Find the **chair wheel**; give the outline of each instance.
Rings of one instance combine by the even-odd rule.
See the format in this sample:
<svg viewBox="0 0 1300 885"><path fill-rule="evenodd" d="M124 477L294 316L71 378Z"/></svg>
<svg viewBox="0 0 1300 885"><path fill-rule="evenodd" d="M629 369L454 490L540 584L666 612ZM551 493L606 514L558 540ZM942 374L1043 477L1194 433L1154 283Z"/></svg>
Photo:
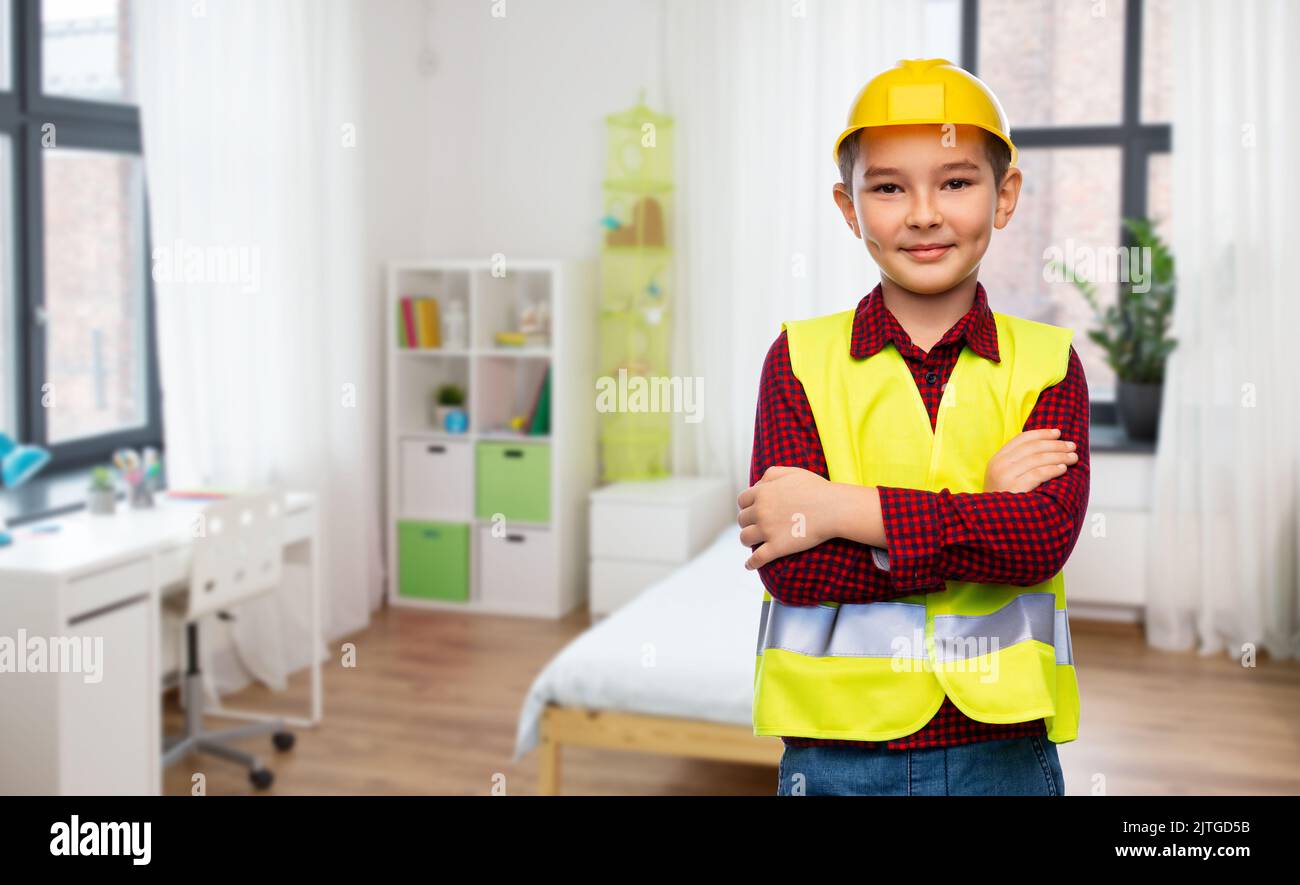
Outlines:
<svg viewBox="0 0 1300 885"><path fill-rule="evenodd" d="M293 748L295 741L295 735L290 732L282 732L273 733L273 743L276 749L280 751L287 751Z"/></svg>
<svg viewBox="0 0 1300 885"><path fill-rule="evenodd" d="M265 768L251 769L249 773L250 780L255 787L259 789L265 789L272 785L274 778L273 772Z"/></svg>

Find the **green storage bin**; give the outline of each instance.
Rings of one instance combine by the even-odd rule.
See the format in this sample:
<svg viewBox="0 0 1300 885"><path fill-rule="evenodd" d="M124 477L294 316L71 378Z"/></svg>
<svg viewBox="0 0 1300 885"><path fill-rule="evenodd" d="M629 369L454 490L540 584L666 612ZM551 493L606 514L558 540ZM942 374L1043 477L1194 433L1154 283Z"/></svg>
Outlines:
<svg viewBox="0 0 1300 885"><path fill-rule="evenodd" d="M401 597L465 602L469 600L469 525L461 523L403 521L398 523L399 593Z"/></svg>
<svg viewBox="0 0 1300 885"><path fill-rule="evenodd" d="M489 519L499 512L508 519L547 524L550 519L550 445L542 443L490 442L478 442L476 457L476 516Z"/></svg>

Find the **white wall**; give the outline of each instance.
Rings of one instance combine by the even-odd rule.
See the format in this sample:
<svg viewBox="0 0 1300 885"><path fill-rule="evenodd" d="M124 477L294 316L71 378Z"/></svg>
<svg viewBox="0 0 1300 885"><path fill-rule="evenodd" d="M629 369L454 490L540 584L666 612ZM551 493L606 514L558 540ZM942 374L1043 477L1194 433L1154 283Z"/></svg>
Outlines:
<svg viewBox="0 0 1300 885"><path fill-rule="evenodd" d="M652 106L658 104L662 11L660 0L505 0L505 18L492 17L493 2L419 2L415 0L367 0L363 62L367 115L360 137L370 139L369 216L376 298L381 293L378 263L388 257L485 257L497 252L521 258L596 256L600 241L601 183L604 173L604 115L633 105L643 87ZM434 69L428 74L420 69L424 46L432 50Z"/></svg>

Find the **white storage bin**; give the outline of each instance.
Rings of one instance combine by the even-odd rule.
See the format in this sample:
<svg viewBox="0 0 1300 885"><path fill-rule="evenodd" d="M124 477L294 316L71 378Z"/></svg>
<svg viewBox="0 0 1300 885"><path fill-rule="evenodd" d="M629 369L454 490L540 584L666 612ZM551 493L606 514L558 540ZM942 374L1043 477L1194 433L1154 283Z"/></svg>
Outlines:
<svg viewBox="0 0 1300 885"><path fill-rule="evenodd" d="M496 611L557 617L558 573L553 532L543 528L509 528L502 537L494 537L491 524L480 525L478 549L481 601L485 608Z"/></svg>
<svg viewBox="0 0 1300 885"><path fill-rule="evenodd" d="M408 439L402 441L399 486L402 519L467 520L472 517L474 469L471 442L458 440Z"/></svg>

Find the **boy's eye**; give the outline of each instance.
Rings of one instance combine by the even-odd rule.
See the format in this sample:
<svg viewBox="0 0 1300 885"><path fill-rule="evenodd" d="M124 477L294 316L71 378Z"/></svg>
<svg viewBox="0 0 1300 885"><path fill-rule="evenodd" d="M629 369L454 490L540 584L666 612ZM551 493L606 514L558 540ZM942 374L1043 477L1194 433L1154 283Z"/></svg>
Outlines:
<svg viewBox="0 0 1300 885"><path fill-rule="evenodd" d="M898 185L891 183L883 183L872 188L870 191L884 193L888 195L895 193L895 190L886 191L885 188L892 188L897 189ZM952 184L959 184L964 186L956 189L964 189L973 183L965 179L951 179L945 182L945 187Z"/></svg>

